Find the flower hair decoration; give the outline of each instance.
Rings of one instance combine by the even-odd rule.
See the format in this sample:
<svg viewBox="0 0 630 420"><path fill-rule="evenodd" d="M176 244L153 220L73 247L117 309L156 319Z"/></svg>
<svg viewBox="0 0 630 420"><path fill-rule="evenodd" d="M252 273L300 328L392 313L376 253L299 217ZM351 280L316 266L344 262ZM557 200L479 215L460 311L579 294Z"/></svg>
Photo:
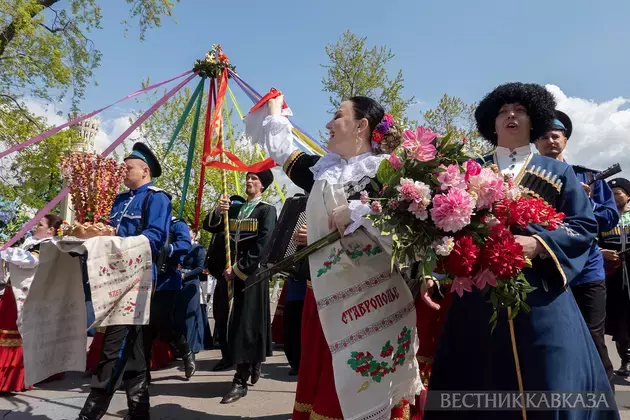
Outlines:
<svg viewBox="0 0 630 420"><path fill-rule="evenodd" d="M381 151L382 149L381 144L384 139L386 135L394 125L394 119L392 115L388 113L386 113L380 123L376 127L372 133L372 148L376 151Z"/></svg>

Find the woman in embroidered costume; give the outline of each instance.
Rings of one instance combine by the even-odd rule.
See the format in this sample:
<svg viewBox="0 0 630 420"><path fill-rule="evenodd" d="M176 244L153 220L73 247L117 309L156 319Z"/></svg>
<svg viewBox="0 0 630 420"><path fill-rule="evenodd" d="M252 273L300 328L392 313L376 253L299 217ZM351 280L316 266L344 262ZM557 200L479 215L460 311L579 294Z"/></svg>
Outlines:
<svg viewBox="0 0 630 420"><path fill-rule="evenodd" d="M30 283L14 284L9 283L5 286L4 294L0 297L0 392L20 392L25 390L25 379L22 340L17 328L18 318L18 311L23 305ZM11 248L1 253L2 260L16 269L30 269L36 267L39 263L39 247L42 241L46 240L55 235L62 223L62 218L53 214L48 214L39 222L33 233L19 248ZM60 379L64 374L57 374L47 380Z"/></svg>
<svg viewBox="0 0 630 420"><path fill-rule="evenodd" d="M533 84L511 83L498 87L481 101L475 113L479 133L498 147L494 155L486 160L498 166L502 173L514 176L513 182L520 186L522 192L542 198L565 216L564 222L558 229L551 231L537 225L530 225L522 232L514 233L533 267L524 269L525 276L535 290L528 294L526 302L532 309L528 312L522 311L509 323L505 314L499 315L497 327L492 332L489 322L493 308L479 292L464 293L462 297L454 296L440 340L429 385L426 420L463 418L470 419L618 419L614 398L603 366L568 284L582 269L598 229L591 203L578 182L572 168L565 163L531 153L530 143L551 128L554 119L555 99L544 87ZM431 410L439 406L441 397L449 397L449 392L462 391L471 392L533 392L574 392L571 405L579 392L598 392L598 410L579 409L593 407L586 402L572 410L543 403L540 394L534 402L525 400L525 410L502 410L481 398L481 410ZM538 410L527 409L530 404L541 404ZM602 397L611 408L605 409Z"/></svg>
<svg viewBox="0 0 630 420"><path fill-rule="evenodd" d="M255 106L245 120L247 133L256 142L263 143L273 158L295 184L309 193L307 208L307 243L312 243L337 229L343 234L342 239L310 255L309 260L311 276L304 304L302 327L302 351L293 419L370 419L409 418L409 404L422 388L415 354L417 350L416 319L413 297L398 271L391 272L388 250L392 245L374 229L370 221L353 212L370 195L375 196L381 188L375 181L378 166L401 141L401 132L379 104L370 98L356 97L342 103L327 127L330 133L329 153L321 157L304 154L292 143L292 125L282 113L282 96L268 101L268 107Z"/></svg>

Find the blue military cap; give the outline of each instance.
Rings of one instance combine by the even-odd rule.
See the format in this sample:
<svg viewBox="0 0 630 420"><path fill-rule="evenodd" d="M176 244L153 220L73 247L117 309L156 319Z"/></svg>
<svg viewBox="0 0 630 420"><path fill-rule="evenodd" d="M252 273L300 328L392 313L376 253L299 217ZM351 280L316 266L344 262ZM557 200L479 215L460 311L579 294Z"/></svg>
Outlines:
<svg viewBox="0 0 630 420"><path fill-rule="evenodd" d="M141 142L138 142L133 145L132 152L123 160L132 159L139 159L145 162L148 166L151 172L151 176L155 178L159 177L162 173L162 169L160 164L157 158L147 145Z"/></svg>
<svg viewBox="0 0 630 420"><path fill-rule="evenodd" d="M629 194L630 196L630 181L624 178L616 178L608 182L609 187L612 189L616 188L620 188L624 190L628 196Z"/></svg>
<svg viewBox="0 0 630 420"><path fill-rule="evenodd" d="M564 132L567 139L571 137L572 131L572 122L566 113L555 109L555 119L553 125L553 129L565 131Z"/></svg>

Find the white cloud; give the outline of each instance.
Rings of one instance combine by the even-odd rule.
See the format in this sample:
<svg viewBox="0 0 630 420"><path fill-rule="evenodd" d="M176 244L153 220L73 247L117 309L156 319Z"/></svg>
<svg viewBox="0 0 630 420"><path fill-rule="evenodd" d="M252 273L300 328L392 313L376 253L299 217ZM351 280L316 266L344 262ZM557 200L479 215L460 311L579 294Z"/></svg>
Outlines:
<svg viewBox="0 0 630 420"><path fill-rule="evenodd" d="M603 170L616 163L620 163L623 173L616 175L630 178L630 119L630 109L620 109L630 102L628 98L619 97L600 103L587 99L567 96L557 85L546 85L547 89L554 94L558 103L558 109L564 111L571 118L573 125L573 133L568 143L565 155L568 161L572 164L582 165L597 170Z"/></svg>
<svg viewBox="0 0 630 420"><path fill-rule="evenodd" d="M111 144L126 130L131 126L130 118L132 114L128 113L114 118L108 118L104 119L98 115L94 117L99 123L100 127L94 141L94 147L96 152L102 152ZM28 109L35 115L46 118L48 126L58 126L68 122L67 113L53 104L45 104L36 100L30 99L26 99L25 103ZM129 135L125 141L128 143L140 136L137 130L136 130ZM120 154L123 150L122 144L115 149Z"/></svg>
<svg viewBox="0 0 630 420"><path fill-rule="evenodd" d="M111 145L114 141L130 127L132 123L130 121L131 114L127 114L113 119L101 121L100 130L96 136L94 145L97 152L101 152ZM123 150L123 143L126 143L129 147L139 136L138 130L135 130L115 149L120 155Z"/></svg>
<svg viewBox="0 0 630 420"><path fill-rule="evenodd" d="M47 124L50 125L57 126L66 123L68 120L64 116L63 110L59 109L53 104L46 104L36 100L30 99L26 99L24 102L29 111L37 116L47 118Z"/></svg>

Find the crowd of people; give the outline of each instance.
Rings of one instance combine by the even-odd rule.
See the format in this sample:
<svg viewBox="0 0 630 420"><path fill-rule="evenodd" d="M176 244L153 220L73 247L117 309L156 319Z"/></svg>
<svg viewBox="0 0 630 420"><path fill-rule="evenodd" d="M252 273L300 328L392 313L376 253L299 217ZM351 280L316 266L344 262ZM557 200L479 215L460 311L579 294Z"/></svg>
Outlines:
<svg viewBox="0 0 630 420"><path fill-rule="evenodd" d="M446 409L433 405L431 394L444 395L461 391L483 393L524 391L613 395L615 377L630 377L630 285L627 250L630 233L630 181L623 178L597 179L598 171L566 162L565 155L574 128L570 116L557 109L552 93L536 84L509 83L496 88L480 101L475 113L479 134L495 146L494 153L479 161L493 165L532 195L547 198L550 205L566 216L561 228L552 231L533 224L515 237L532 265L523 272L535 290L526 297L530 309L510 322L501 314L494 330L488 327L492 309L480 293L449 294L450 282L436 273L425 278L418 294L408 289L396 291L413 302L411 316L390 317L387 326L396 325L411 333L415 356L401 361L391 380L370 384L374 398L357 418L430 419L452 418L619 419L614 400L607 406L578 410L560 406L544 410ZM197 370L195 354L218 343L222 354L213 371L235 370L231 387L220 402L227 405L243 398L259 382L266 358L272 355L272 322L268 278L244 290L246 280L256 272L267 257L277 222L276 208L261 198L274 179L271 170L247 173L245 196L222 197L203 222L203 228L214 235L207 251L194 240L198 233L183 221L173 218L170 195L152 185L151 179L161 176L160 163L146 145L137 142L126 161L125 191L118 196L111 211L111 223L119 237L146 235L154 257L153 272L155 291L152 297L149 326L111 325L96 333L90 351L95 380L78 419L91 420L103 418L116 389L126 390L129 411L125 419L149 419L150 371L177 356L182 359L187 379ZM273 328L279 329L290 371L298 379L293 419L342 419L355 408L357 396L346 388L339 388L334 338L355 333L330 321L324 310L327 304L322 281L343 282L343 277L371 281L382 263L389 267L392 240L351 210L353 202L378 195L383 187L376 176L379 165L402 141L402 129L390 129L376 148L372 136L386 114L382 106L370 98L357 96L344 101L326 127L330 134L327 154L321 157L307 154L294 145L291 122L282 115L283 97L269 98L260 118L248 120L261 135L256 139L292 181L308 195L305 225L280 227L293 232L297 246L309 245L336 229L345 237L384 250L383 259L361 264L342 253L336 254L344 272L323 278L310 258L310 276L292 275L285 280ZM0 306L0 391L21 391L24 379L16 320L16 300L10 287L5 287ZM36 255L38 243L55 235L62 219L48 214L22 248ZM214 338L210 332L204 286L208 278L217 279L213 294ZM410 272L396 271L378 281L400 286L417 274L418 261ZM605 343L605 334L612 335L622 363L615 371ZM226 261L225 224L229 226L230 261ZM538 177L525 185L525 173ZM359 340L345 341L351 349Z"/></svg>

